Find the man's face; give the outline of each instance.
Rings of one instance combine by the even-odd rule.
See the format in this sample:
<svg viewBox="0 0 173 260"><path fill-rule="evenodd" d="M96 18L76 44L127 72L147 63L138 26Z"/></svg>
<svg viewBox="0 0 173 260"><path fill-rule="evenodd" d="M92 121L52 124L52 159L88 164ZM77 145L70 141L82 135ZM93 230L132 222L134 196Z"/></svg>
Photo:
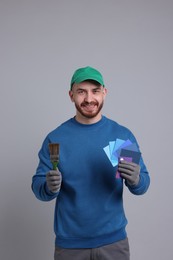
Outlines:
<svg viewBox="0 0 173 260"><path fill-rule="evenodd" d="M101 116L101 111L107 91L103 86L98 86L93 83L86 81L78 84L74 84L72 89L69 93L71 99L75 104L75 105L77 112L76 116L78 120L79 121L84 122L89 119L90 119L94 122L100 120Z"/></svg>

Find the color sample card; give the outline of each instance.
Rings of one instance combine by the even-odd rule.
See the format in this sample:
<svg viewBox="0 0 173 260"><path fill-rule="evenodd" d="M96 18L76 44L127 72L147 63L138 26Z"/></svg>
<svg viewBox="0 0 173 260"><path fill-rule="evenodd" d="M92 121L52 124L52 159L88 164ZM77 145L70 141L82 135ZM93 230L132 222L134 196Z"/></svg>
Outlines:
<svg viewBox="0 0 173 260"><path fill-rule="evenodd" d="M131 157L132 158L132 162L137 163L135 164L139 164L140 159L141 155L141 153L137 151L130 150L124 149L122 149L120 155L120 157Z"/></svg>

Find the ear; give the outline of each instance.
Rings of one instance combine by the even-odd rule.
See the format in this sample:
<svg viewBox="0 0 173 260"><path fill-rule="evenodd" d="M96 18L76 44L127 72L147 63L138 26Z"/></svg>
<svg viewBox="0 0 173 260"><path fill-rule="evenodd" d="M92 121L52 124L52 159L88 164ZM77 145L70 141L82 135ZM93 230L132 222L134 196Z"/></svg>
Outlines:
<svg viewBox="0 0 173 260"><path fill-rule="evenodd" d="M74 102L73 93L72 89L71 91L70 89L69 94L70 98L72 102Z"/></svg>
<svg viewBox="0 0 173 260"><path fill-rule="evenodd" d="M107 90L104 86L103 90L104 98L105 98L107 94Z"/></svg>

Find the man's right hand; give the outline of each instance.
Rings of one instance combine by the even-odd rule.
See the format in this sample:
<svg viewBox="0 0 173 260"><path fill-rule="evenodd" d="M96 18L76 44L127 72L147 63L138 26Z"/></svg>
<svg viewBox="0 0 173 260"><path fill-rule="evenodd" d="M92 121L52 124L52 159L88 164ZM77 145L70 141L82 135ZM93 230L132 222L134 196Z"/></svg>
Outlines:
<svg viewBox="0 0 173 260"><path fill-rule="evenodd" d="M62 179L62 177L61 173L57 170L52 170L48 172L46 176L46 180L48 189L52 192L55 193L59 192L61 185Z"/></svg>

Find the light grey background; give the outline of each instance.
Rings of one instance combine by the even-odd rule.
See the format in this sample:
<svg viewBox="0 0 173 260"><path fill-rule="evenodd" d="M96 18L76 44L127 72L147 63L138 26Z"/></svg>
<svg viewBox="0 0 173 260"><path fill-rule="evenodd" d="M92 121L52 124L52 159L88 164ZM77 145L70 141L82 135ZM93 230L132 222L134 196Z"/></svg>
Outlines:
<svg viewBox="0 0 173 260"><path fill-rule="evenodd" d="M133 196L125 189L124 199L126 211L129 223L127 228L131 247L131 260L154 260L173 259L172 241L173 223L172 182L173 184L172 153L173 144L172 137L173 124L172 120L173 72L173 0L167 0L68 0L0 0L0 61L1 65L0 88L0 143L1 147L0 168L0 259L7 260L11 259L40 260L53 259L54 243L53 223L54 201L49 203L37 201L30 189L31 180L38 163L37 153L46 134L61 123L74 115L75 109L68 96L69 83L74 70L79 67L90 65L102 71L108 91L103 113L109 117L130 128L137 138L142 150L144 159L151 176L151 184L149 192L143 196Z"/></svg>

